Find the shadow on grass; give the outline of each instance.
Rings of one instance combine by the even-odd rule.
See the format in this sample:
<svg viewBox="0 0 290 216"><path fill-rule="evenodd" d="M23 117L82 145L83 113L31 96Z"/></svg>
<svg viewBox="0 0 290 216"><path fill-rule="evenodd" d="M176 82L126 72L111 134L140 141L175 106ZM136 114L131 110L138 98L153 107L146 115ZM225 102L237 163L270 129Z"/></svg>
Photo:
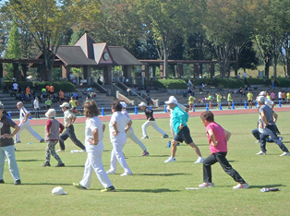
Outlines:
<svg viewBox="0 0 290 216"><path fill-rule="evenodd" d="M71 185L72 187L72 184L64 183L53 183L49 182L51 183L43 182L44 183L38 182L40 183L21 183L21 185L49 185L60 186L61 185L66 186L70 186Z"/></svg>
<svg viewBox="0 0 290 216"><path fill-rule="evenodd" d="M156 193L171 192L180 192L180 190L173 190L166 188L150 189L120 189L116 188L116 192L136 192L141 193L139 192L148 193ZM91 190L101 190L99 189L88 189Z"/></svg>
<svg viewBox="0 0 290 216"><path fill-rule="evenodd" d="M80 167L84 168L86 166L82 165L65 165L65 167Z"/></svg>
<svg viewBox="0 0 290 216"><path fill-rule="evenodd" d="M45 152L45 149L36 149L30 150L26 149L26 150L17 149L17 147L15 152L17 153L18 152L28 152L41 151Z"/></svg>
<svg viewBox="0 0 290 216"><path fill-rule="evenodd" d="M168 153L167 155L151 155L151 153L149 157L169 157Z"/></svg>
<svg viewBox="0 0 290 216"><path fill-rule="evenodd" d="M287 185L280 184L276 184L262 185L251 185L250 183L250 188L257 188L261 189L265 187L265 188L269 188L278 187L286 186Z"/></svg>
<svg viewBox="0 0 290 216"><path fill-rule="evenodd" d="M29 159L25 160L17 160L17 162L30 162L39 161L43 161L43 160Z"/></svg>
<svg viewBox="0 0 290 216"><path fill-rule="evenodd" d="M172 176L187 175L191 175L193 174L185 173L163 173L165 174L159 173L143 173L141 174L134 174L134 176Z"/></svg>

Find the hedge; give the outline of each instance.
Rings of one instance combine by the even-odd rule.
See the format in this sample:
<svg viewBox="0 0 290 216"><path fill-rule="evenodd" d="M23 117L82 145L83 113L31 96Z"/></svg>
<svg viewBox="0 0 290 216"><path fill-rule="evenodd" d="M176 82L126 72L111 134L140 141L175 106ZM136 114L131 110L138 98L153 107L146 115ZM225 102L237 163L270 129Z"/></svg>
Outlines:
<svg viewBox="0 0 290 216"><path fill-rule="evenodd" d="M181 79L158 79L160 80L146 81L146 85L149 86L154 86L154 88L158 88L173 89L186 89L187 87L187 82Z"/></svg>

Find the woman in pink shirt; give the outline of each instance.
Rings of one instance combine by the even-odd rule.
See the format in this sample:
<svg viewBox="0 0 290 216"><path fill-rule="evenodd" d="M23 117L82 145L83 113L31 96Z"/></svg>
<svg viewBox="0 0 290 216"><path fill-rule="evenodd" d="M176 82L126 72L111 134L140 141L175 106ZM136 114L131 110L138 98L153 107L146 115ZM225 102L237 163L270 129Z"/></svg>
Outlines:
<svg viewBox="0 0 290 216"><path fill-rule="evenodd" d="M272 90L270 95L271 97L272 102L275 98L275 94Z"/></svg>
<svg viewBox="0 0 290 216"><path fill-rule="evenodd" d="M240 175L237 171L233 169L226 158L227 152L227 142L232 134L225 130L218 124L214 120L214 114L210 111L206 111L202 113L200 117L207 131L207 136L209 143L210 147L211 155L206 158L203 163L203 179L204 183L198 186L201 188L210 187L214 187L214 183L212 183L212 179L211 166L217 162L219 162L225 172L232 177L235 181L239 183L238 185L233 187L233 189L244 189L249 188L249 186Z"/></svg>

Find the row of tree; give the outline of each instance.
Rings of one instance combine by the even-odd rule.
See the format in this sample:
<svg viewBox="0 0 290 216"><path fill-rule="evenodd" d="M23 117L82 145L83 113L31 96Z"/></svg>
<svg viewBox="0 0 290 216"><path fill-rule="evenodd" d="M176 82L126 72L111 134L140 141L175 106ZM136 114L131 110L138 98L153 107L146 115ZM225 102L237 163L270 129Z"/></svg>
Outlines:
<svg viewBox="0 0 290 216"><path fill-rule="evenodd" d="M210 60L217 59L220 63L220 73L223 78L232 66L236 69L241 68L255 68L258 62L255 53L263 61L265 68L265 76L269 77L269 68L272 63L274 67L274 76L276 76L278 61L283 62L285 74L290 75L290 0L163 0L57 0L10 0L1 6L0 23L0 35L1 39L0 52L8 57L13 57L10 46L7 47L7 36L10 31L9 41L15 33L15 28L11 28L13 20L18 27L19 40L21 51L21 57L35 57L35 47L43 53L45 62L45 72L47 76L47 80L51 80L51 73L54 56L60 44L73 44L85 30L98 42L106 42L110 45L116 45L123 46L127 49L138 59L164 59L164 75L168 77L168 59L179 59ZM237 62L237 64L231 65L231 62Z"/></svg>

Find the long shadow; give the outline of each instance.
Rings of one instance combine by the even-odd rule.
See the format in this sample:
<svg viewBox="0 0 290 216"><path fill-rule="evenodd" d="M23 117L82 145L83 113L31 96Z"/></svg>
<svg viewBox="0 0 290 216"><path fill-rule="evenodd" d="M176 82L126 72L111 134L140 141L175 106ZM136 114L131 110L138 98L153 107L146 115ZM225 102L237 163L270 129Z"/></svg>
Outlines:
<svg viewBox="0 0 290 216"><path fill-rule="evenodd" d="M29 159L25 160L17 160L17 162L30 162L39 161L43 161L43 160Z"/></svg>
<svg viewBox="0 0 290 216"><path fill-rule="evenodd" d="M41 151L45 152L45 149L37 149L29 150L25 150L17 149L17 147L15 152L17 153L18 152L26 152L27 151L28 152Z"/></svg>
<svg viewBox="0 0 290 216"><path fill-rule="evenodd" d="M149 157L169 157L169 155L151 155L151 153Z"/></svg>
<svg viewBox="0 0 290 216"><path fill-rule="evenodd" d="M134 176L172 176L187 175L191 175L193 174L185 173L162 173L164 174L160 173L149 173L135 174L134 172Z"/></svg>
<svg viewBox="0 0 290 216"><path fill-rule="evenodd" d="M53 183L49 182L51 183L44 182L42 183L21 183L21 185L49 185L60 186L58 185L70 186L71 185L72 187L72 184L64 183Z"/></svg>
<svg viewBox="0 0 290 216"><path fill-rule="evenodd" d="M261 189L265 187L265 188L269 188L278 187L285 186L287 185L280 184L276 184L262 185L253 185L249 184L250 188L249 189L253 188L257 188Z"/></svg>
<svg viewBox="0 0 290 216"><path fill-rule="evenodd" d="M171 190L167 188L150 189L120 189L116 188L116 192L136 192L140 193L138 192L149 193L156 193L171 192L180 192L180 190ZM91 190L101 190L99 189L88 189Z"/></svg>
<svg viewBox="0 0 290 216"><path fill-rule="evenodd" d="M86 166L82 165L65 165L65 167L80 167L84 168Z"/></svg>

